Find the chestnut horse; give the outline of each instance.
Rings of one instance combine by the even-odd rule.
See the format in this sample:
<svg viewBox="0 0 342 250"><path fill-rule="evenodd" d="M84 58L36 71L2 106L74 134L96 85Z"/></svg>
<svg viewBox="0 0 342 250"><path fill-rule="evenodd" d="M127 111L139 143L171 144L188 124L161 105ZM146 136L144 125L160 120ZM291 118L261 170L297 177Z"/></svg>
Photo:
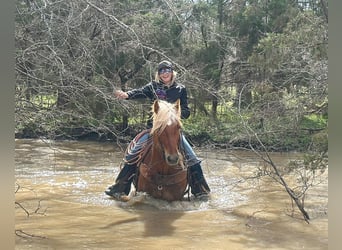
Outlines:
<svg viewBox="0 0 342 250"><path fill-rule="evenodd" d="M181 114L180 101L178 100L173 104L160 100L156 100L152 106L153 116L153 126L150 132L150 136L152 137L152 145L146 149L138 166L137 179L135 185L137 191L145 192L155 198L170 201L181 200L184 195L188 184L187 175L187 170L185 166L180 148L181 138L181 131L182 125L180 115Z"/></svg>

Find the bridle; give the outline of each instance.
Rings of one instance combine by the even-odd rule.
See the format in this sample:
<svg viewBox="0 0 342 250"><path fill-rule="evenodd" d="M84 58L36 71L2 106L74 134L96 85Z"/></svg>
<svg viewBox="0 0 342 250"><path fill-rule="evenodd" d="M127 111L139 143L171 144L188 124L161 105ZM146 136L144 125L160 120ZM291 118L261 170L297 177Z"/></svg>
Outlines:
<svg viewBox="0 0 342 250"><path fill-rule="evenodd" d="M158 149L162 155L164 161L167 162L166 157L166 153L162 143L159 135L164 131L156 130L152 137L153 142L155 142L157 141L157 145L155 145ZM178 141L177 150L179 158L179 160L178 164L174 166L170 165L169 166L175 169L179 169L183 170L185 169L184 164L184 160L183 162L184 157L181 150L181 140L179 139ZM181 130L179 128L179 131L178 135L180 139L181 134ZM154 163L150 166L152 167L155 165L159 163L159 161ZM157 139L158 140L153 140L156 135Z"/></svg>

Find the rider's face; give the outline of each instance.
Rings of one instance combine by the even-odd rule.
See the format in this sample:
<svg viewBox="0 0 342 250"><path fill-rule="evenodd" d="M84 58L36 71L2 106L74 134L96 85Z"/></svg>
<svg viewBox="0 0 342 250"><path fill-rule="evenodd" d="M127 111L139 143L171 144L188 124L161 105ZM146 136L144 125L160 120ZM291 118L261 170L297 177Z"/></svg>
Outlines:
<svg viewBox="0 0 342 250"><path fill-rule="evenodd" d="M171 69L163 69L159 71L159 76L163 83L167 84L171 83L172 77L173 72L172 71Z"/></svg>

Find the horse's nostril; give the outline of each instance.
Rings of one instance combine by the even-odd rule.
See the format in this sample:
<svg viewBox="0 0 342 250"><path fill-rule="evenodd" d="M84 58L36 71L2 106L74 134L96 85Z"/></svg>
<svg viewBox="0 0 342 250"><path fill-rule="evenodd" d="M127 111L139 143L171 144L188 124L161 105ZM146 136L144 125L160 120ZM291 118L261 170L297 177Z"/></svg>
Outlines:
<svg viewBox="0 0 342 250"><path fill-rule="evenodd" d="M176 155L171 155L167 156L167 159L168 163L174 165L178 163L179 157Z"/></svg>

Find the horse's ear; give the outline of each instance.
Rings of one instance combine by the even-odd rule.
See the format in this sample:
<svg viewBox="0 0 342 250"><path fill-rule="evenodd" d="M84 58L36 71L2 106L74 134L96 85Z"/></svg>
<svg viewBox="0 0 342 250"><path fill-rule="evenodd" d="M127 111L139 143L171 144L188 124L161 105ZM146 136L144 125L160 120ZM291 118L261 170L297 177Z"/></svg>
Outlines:
<svg viewBox="0 0 342 250"><path fill-rule="evenodd" d="M155 100L153 105L153 109L154 113L158 113L159 109L159 104L158 100Z"/></svg>

